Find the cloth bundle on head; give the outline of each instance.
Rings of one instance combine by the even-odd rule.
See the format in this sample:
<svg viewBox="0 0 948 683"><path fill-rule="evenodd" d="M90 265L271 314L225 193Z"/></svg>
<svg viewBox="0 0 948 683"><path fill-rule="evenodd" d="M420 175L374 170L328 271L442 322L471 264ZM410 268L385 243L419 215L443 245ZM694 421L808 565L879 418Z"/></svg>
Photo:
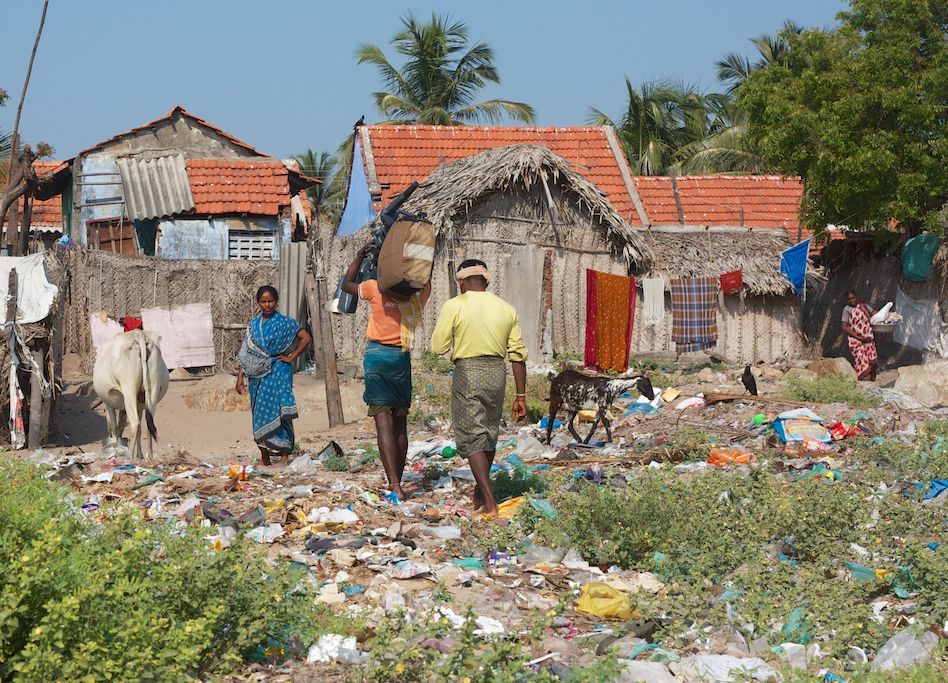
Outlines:
<svg viewBox="0 0 948 683"><path fill-rule="evenodd" d="M472 265L460 269L457 274L457 279L460 280L476 276L481 276L485 278L485 280L490 280L490 275L488 271L484 266L478 265Z"/></svg>
<svg viewBox="0 0 948 683"><path fill-rule="evenodd" d="M658 277L656 278L646 278L642 280L643 294L643 307L644 321L646 325L652 326L661 322L665 318L664 295L666 284L664 278Z"/></svg>

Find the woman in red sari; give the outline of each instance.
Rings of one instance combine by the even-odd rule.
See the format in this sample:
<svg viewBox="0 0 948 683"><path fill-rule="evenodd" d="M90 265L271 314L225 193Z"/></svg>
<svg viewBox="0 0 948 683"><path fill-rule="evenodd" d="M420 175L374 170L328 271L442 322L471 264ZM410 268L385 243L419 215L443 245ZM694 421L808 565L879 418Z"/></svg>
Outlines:
<svg viewBox="0 0 948 683"><path fill-rule="evenodd" d="M842 322L842 330L848 335L848 344L852 354L856 372L859 380L875 381L878 369L878 355L874 340L874 336L870 318L876 312L865 303L860 301L854 291L848 291L847 296L847 306L843 309Z"/></svg>

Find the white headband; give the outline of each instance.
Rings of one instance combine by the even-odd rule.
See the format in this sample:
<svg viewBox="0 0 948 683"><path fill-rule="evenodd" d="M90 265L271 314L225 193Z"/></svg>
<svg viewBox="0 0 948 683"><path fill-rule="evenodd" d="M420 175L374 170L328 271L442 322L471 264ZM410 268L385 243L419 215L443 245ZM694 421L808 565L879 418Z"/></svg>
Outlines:
<svg viewBox="0 0 948 683"><path fill-rule="evenodd" d="M457 274L457 279L460 280L476 276L481 276L489 281L490 277L489 273L485 267L480 265L474 265L466 267L460 269Z"/></svg>

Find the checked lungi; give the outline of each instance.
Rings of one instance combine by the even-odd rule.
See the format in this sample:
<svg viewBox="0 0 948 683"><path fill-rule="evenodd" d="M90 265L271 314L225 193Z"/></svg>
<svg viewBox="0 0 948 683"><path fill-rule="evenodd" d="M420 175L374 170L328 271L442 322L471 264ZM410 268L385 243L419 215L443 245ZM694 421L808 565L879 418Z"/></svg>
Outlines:
<svg viewBox="0 0 948 683"><path fill-rule="evenodd" d="M672 340L676 345L676 352L681 353L699 351L716 346L718 336L716 315L719 278L713 277L670 279L672 318Z"/></svg>
<svg viewBox="0 0 948 683"><path fill-rule="evenodd" d="M496 449L505 396L506 380L506 365L504 359L499 357L477 357L456 360L453 373L451 402L453 427L458 454L465 458L476 452L490 452Z"/></svg>

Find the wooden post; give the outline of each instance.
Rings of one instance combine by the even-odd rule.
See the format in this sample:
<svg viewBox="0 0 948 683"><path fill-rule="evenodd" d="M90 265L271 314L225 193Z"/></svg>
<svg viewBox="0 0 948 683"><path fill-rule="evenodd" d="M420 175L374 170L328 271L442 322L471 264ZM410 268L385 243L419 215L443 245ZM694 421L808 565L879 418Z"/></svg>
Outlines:
<svg viewBox="0 0 948 683"><path fill-rule="evenodd" d="M31 350L32 362L35 370L31 372L30 416L27 435L28 439L28 449L33 450L40 448L44 434L43 423L43 407L44 403L42 374L45 370L44 354L41 348Z"/></svg>
<svg viewBox="0 0 948 683"><path fill-rule="evenodd" d="M321 303L327 300L326 283L324 276L318 279L312 274L307 274L305 278L305 285L304 289L312 327L320 347L319 352L322 358L322 364L325 374L325 385L329 426L334 428L345 423L339 385L333 337L329 316Z"/></svg>
<svg viewBox="0 0 948 683"><path fill-rule="evenodd" d="M16 317L17 301L17 295L18 283L16 270L11 268L9 275L8 286L8 295L5 321L11 324L10 330L3 335L3 339L8 340L13 331L12 326Z"/></svg>

